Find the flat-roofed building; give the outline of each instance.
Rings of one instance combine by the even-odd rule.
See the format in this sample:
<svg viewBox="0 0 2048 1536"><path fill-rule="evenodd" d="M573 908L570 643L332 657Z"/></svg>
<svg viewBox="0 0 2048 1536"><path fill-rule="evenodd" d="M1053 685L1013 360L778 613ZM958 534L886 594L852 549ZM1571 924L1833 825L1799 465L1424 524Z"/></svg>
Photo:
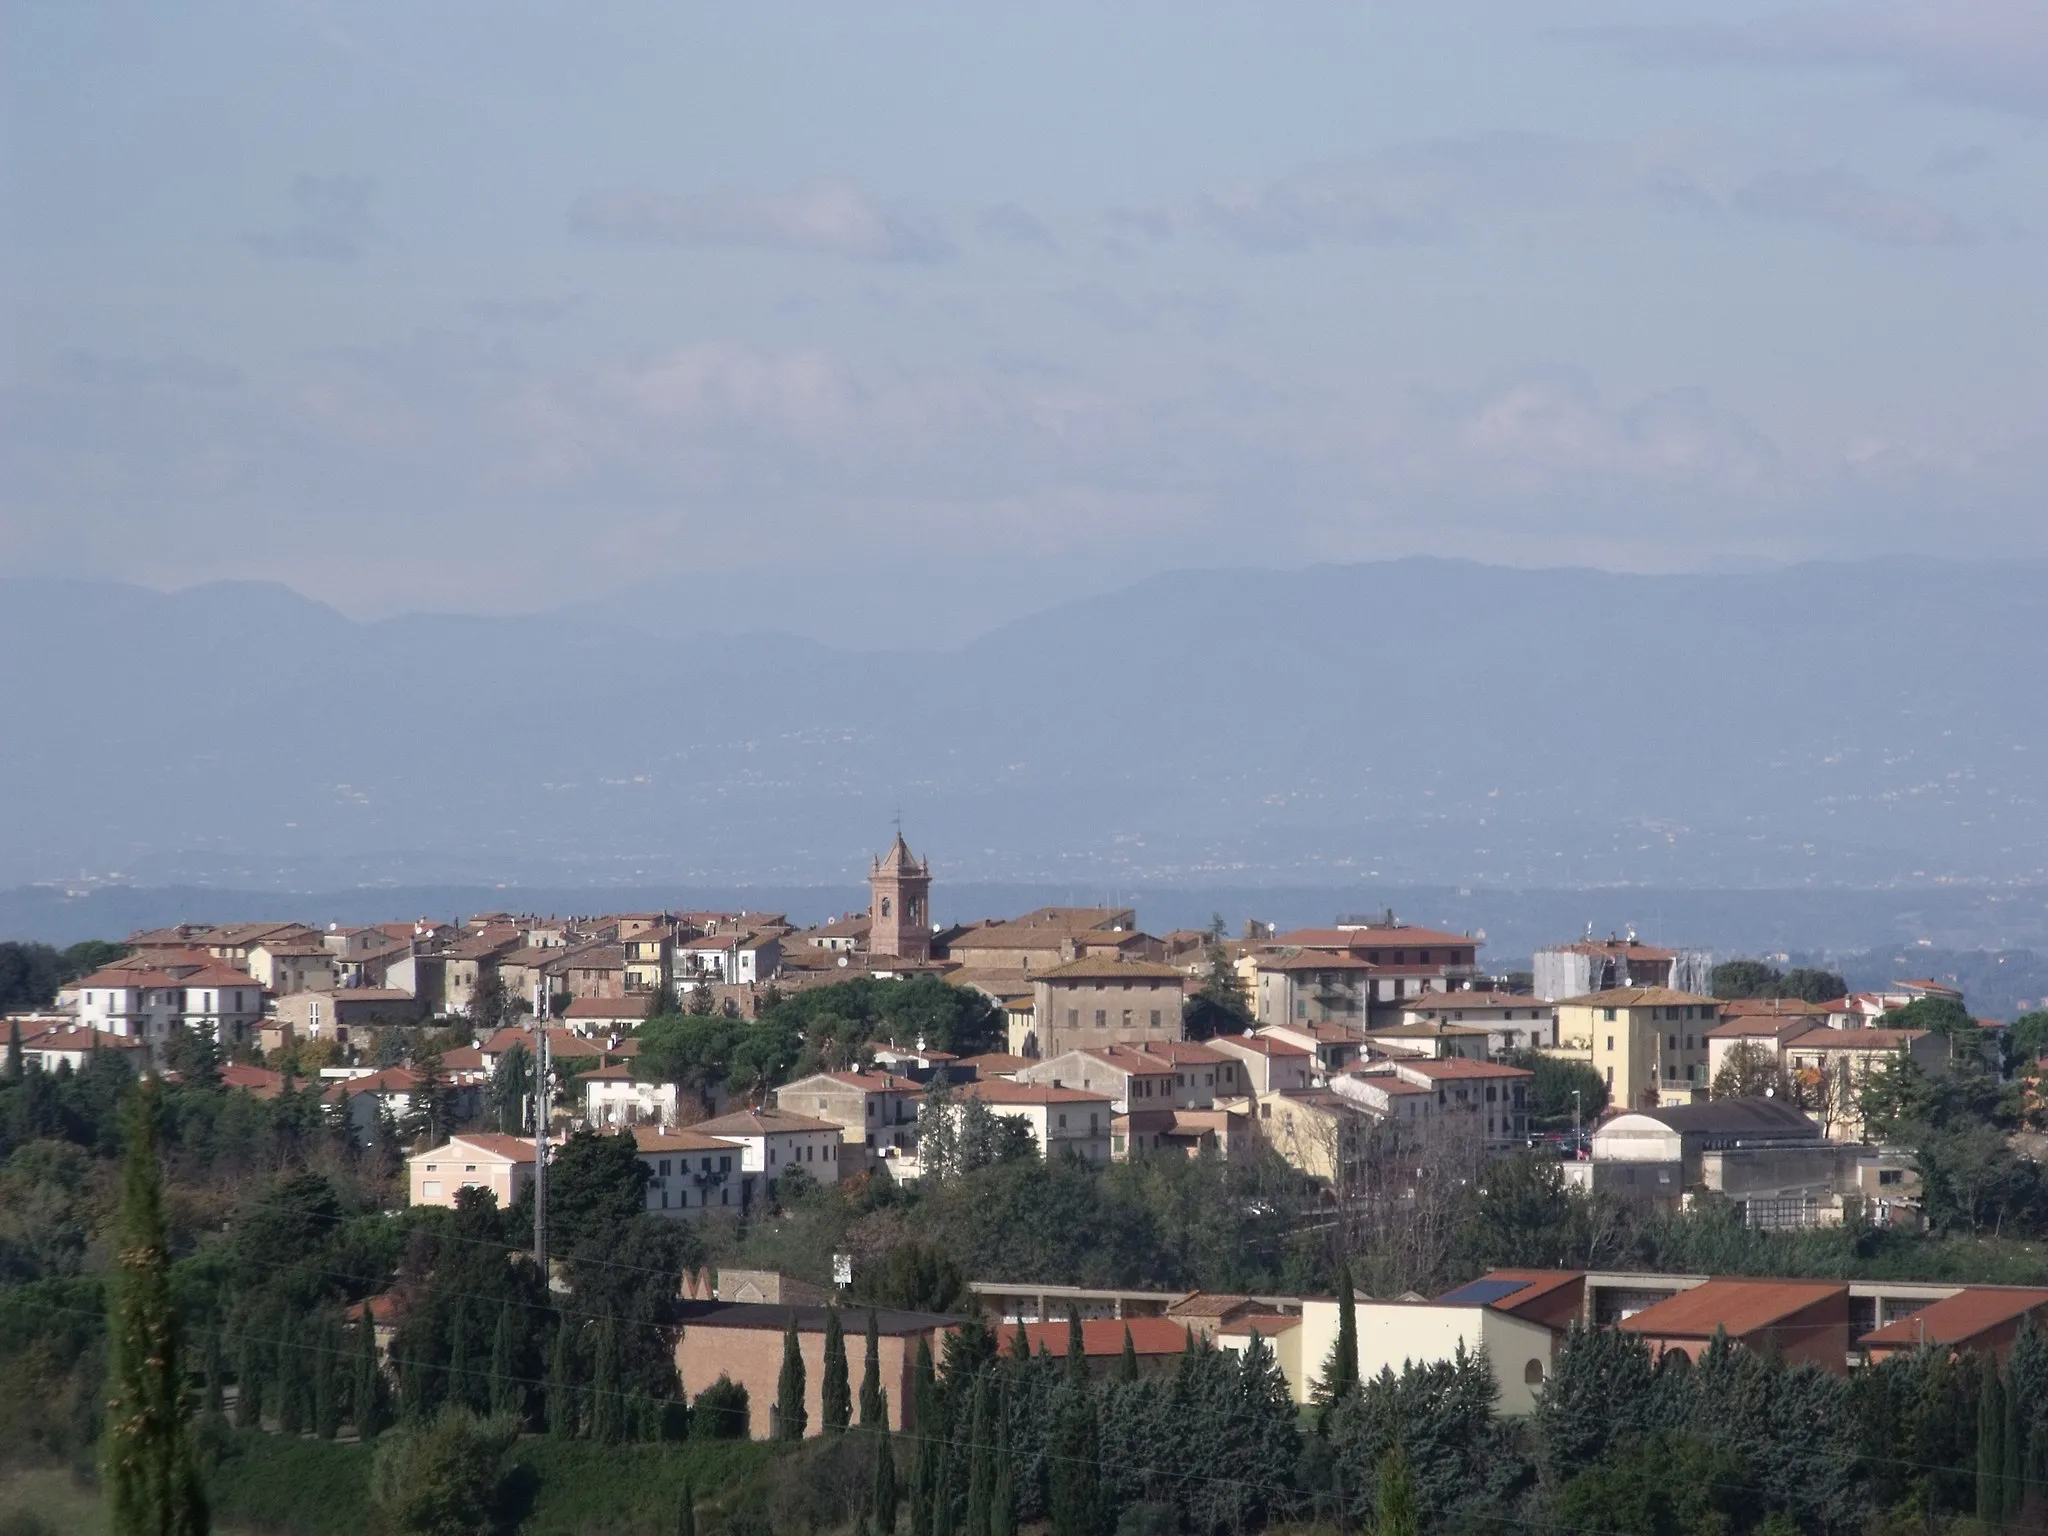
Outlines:
<svg viewBox="0 0 2048 1536"><path fill-rule="evenodd" d="M1072 961L1033 974L1035 1051L1021 1052L1048 1058L1079 1048L1183 1039L1182 1011L1185 977L1179 969L1159 963L1092 958Z"/></svg>
<svg viewBox="0 0 2048 1536"><path fill-rule="evenodd" d="M773 1438L786 1331L793 1322L805 1368L806 1437L824 1433L822 1400L827 1306L693 1300L676 1303L669 1318L678 1326L674 1355L678 1374L697 1393L724 1377L746 1388L750 1415L748 1436L762 1440ZM934 1359L941 1357L945 1338L963 1319L949 1315L847 1306L839 1312L853 1371L860 1372L858 1352L871 1315L877 1333L880 1383L886 1400L889 1428L899 1432L915 1428L915 1363L921 1342Z"/></svg>
<svg viewBox="0 0 2048 1536"><path fill-rule="evenodd" d="M1602 1076L1615 1107L1633 1109L1688 1103L1706 1096L1709 1084L1707 1031L1719 1021L1718 1003L1712 998L1665 988L1621 988L1562 1000L1557 1005L1557 1041L1554 1053L1589 1062Z"/></svg>

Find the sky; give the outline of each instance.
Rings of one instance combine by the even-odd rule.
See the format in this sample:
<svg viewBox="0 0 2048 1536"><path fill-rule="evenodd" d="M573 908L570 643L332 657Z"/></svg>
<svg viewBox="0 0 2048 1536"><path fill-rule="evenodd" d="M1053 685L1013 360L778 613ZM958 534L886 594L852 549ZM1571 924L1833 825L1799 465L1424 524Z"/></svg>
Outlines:
<svg viewBox="0 0 2048 1536"><path fill-rule="evenodd" d="M1010 617L1168 569L1452 555L1509 564L1711 571L1908 551L1966 558L2048 554L2047 9L2018 0L1840 5L1512 0L856 4L185 3L9 2L0 59L0 574L112 578L168 589L221 578L277 580L361 618L408 611L660 613L670 628L783 629L851 645L949 644Z"/></svg>

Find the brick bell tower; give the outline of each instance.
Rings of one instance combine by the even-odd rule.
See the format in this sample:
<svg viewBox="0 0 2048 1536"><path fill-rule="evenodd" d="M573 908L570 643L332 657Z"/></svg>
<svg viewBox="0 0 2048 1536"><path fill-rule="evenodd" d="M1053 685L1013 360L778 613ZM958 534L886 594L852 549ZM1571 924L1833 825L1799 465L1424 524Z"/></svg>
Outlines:
<svg viewBox="0 0 2048 1536"><path fill-rule="evenodd" d="M871 890L869 952L919 962L929 961L932 932L929 909L930 872L928 864L912 855L899 830L888 853L874 861L870 877Z"/></svg>

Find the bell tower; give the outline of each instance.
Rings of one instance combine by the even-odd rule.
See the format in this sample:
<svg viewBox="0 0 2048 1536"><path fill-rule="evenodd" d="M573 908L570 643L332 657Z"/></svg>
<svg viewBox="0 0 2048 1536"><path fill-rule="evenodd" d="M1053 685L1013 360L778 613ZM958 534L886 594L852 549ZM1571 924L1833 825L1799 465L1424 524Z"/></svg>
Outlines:
<svg viewBox="0 0 2048 1536"><path fill-rule="evenodd" d="M920 962L929 961L932 931L929 908L930 867L911 853L899 830L889 851L873 863L870 878L871 891L869 953Z"/></svg>

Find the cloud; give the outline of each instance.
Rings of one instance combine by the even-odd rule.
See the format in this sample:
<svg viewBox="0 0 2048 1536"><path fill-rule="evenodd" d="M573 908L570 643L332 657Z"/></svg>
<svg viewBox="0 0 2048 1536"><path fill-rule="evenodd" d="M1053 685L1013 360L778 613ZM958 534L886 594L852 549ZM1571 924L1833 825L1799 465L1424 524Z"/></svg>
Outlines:
<svg viewBox="0 0 2048 1536"><path fill-rule="evenodd" d="M1873 243L1908 246L1956 245L1968 238L1965 229L1955 217L1922 199L1881 191L1848 171L1833 169L1800 173L1774 172L1761 176L1736 191L1732 203L1740 211L1768 218L1799 220L1821 224Z"/></svg>
<svg viewBox="0 0 2048 1536"><path fill-rule="evenodd" d="M1736 215L1815 222L1867 242L1886 245L1949 245L1963 242L1969 233L1955 216L1923 199L1882 190L1845 168L1732 171L1693 163L1661 150L1535 134L1502 132L1392 146L1354 162L1318 167L1204 201L1204 216L1217 235L1245 250L1288 253L1320 245L1394 246L1452 241L1509 216L1556 214L1595 208L1635 208L1708 216Z"/></svg>
<svg viewBox="0 0 2048 1536"><path fill-rule="evenodd" d="M930 261L950 256L954 249L940 224L904 209L880 205L849 184L827 181L793 193L769 194L730 189L678 196L638 188L592 193L576 200L568 215L572 231L591 238L698 249L740 247L876 261Z"/></svg>
<svg viewBox="0 0 2048 1536"><path fill-rule="evenodd" d="M552 324L566 319L582 306L585 296L580 293L561 296L542 296L523 298L487 298L470 301L462 307L465 313L480 321L493 324L520 325Z"/></svg>
<svg viewBox="0 0 2048 1536"><path fill-rule="evenodd" d="M343 175L323 176L303 175L295 179L291 191L292 219L281 229L249 233L242 238L249 249L272 260L353 263L386 237L369 211L376 185L369 179Z"/></svg>
<svg viewBox="0 0 2048 1536"><path fill-rule="evenodd" d="M1131 298L1103 283L1090 281L1070 287L1055 295L1060 301L1113 334L1131 334L1154 331L1164 324L1176 325L1210 340L1223 332L1239 306L1234 296L1219 290L1176 290Z"/></svg>
<svg viewBox="0 0 2048 1536"><path fill-rule="evenodd" d="M1890 74L1918 92L2031 116L2048 115L2048 11L2033 0L1908 0L1904 3L1804 9L1753 21L1655 25L1638 24L1575 29L1566 34L1612 47L1634 62L1671 67L1861 68Z"/></svg>
<svg viewBox="0 0 2048 1536"><path fill-rule="evenodd" d="M1017 205L1007 203L983 209L976 218L976 231L984 240L1016 246L1035 247L1048 251L1056 251L1058 246L1048 227L1034 215Z"/></svg>

